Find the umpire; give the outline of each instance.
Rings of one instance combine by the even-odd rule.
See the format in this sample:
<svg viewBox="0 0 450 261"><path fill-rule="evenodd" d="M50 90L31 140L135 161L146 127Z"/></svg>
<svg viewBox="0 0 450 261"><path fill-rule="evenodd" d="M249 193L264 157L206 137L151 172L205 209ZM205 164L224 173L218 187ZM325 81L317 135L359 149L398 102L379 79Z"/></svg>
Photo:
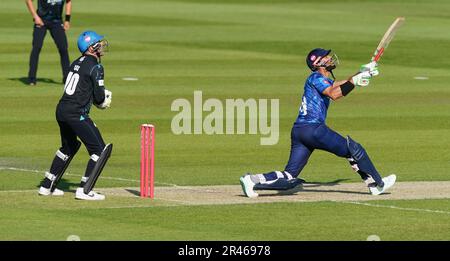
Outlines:
<svg viewBox="0 0 450 261"><path fill-rule="evenodd" d="M56 117L60 130L61 140L62 146L57 150L51 166L50 171L45 173L45 177L39 190L40 195L49 196L47 195L59 196L64 195L63 191L56 188L58 183L72 159L77 152L81 144L77 137L81 140L86 147L90 156L86 169L85 175L81 180L80 187L77 188L75 198L85 200L103 200L105 196L97 193L92 190L96 182L112 151L112 144L105 144L99 130L89 116L90 109L92 104L101 109L109 108L112 96L111 92L105 89L104 84L104 69L100 62L100 58L106 51L108 44L104 37L92 31L86 31L81 34L78 39L78 47L82 55L71 64L65 85L64 92L56 108Z"/></svg>
<svg viewBox="0 0 450 261"><path fill-rule="evenodd" d="M68 73L70 64L68 52L68 47L67 38L65 32L70 28L71 6L71 0L37 0L38 4L37 10L35 10L32 1L34 0L25 0L27 6L30 13L32 14L34 22L32 49L30 57L28 77L28 83L33 86L36 85L36 78L39 56L47 30L49 30L52 37L59 51L62 70L62 79L64 83ZM65 22L62 21L62 14L64 3L66 3L65 8Z"/></svg>

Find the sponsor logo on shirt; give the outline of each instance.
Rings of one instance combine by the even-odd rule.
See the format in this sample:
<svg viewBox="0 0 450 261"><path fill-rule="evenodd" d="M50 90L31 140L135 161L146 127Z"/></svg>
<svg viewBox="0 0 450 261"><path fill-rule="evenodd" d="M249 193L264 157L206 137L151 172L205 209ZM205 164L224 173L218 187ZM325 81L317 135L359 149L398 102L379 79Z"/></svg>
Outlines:
<svg viewBox="0 0 450 261"><path fill-rule="evenodd" d="M47 4L54 5L58 4L58 5L62 3L62 0L47 0Z"/></svg>

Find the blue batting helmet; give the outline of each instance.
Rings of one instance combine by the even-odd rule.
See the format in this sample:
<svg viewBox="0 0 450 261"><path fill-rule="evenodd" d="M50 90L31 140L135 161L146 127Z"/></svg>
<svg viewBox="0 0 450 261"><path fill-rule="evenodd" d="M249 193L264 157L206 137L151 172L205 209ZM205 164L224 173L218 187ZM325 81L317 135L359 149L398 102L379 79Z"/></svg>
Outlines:
<svg viewBox="0 0 450 261"><path fill-rule="evenodd" d="M331 51L332 50L326 50L321 48L317 48L315 49L314 49L307 55L306 60L307 65L312 71L316 71L317 69L317 68L314 64L319 60L324 57L328 55Z"/></svg>
<svg viewBox="0 0 450 261"><path fill-rule="evenodd" d="M79 51L82 53L86 52L86 51L89 47L90 46L104 39L104 36L100 35L93 31L84 31L78 38L78 39L77 43Z"/></svg>

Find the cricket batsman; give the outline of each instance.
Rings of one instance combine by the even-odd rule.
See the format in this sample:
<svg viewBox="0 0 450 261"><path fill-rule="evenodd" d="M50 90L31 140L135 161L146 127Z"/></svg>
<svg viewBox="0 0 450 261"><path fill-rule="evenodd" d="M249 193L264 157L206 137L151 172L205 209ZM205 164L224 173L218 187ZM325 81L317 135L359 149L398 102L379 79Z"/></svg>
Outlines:
<svg viewBox="0 0 450 261"><path fill-rule="evenodd" d="M241 177L240 181L244 194L251 198L259 196L254 190L283 190L294 188L302 181L297 178L315 149L327 151L348 160L353 169L360 175L372 195L379 195L394 185L397 177L393 174L382 178L376 169L363 146L349 136L345 138L328 127L325 123L330 100L335 101L347 95L354 90L355 86L368 86L371 77L379 74L376 61L362 66L359 72L345 80L335 82L332 70L340 63L336 55L327 50L320 48L316 48L309 53L306 58L307 65L312 72L307 79L304 86L304 91L298 116L291 130L291 149L289 159L284 171L274 171L262 174L247 174Z"/></svg>
<svg viewBox="0 0 450 261"><path fill-rule="evenodd" d="M90 109L93 104L100 109L106 109L111 105L112 93L104 88L104 70L99 58L107 51L108 43L102 36L92 31L85 31L79 36L77 44L82 55L72 63L65 83L64 92L56 108L56 119L59 125L62 145L57 151L49 171L45 173L45 177L39 190L40 195L62 196L64 192L56 188L67 167L79 149L81 144L77 137L81 140L86 147L90 157L79 187L76 191L75 198L82 200L104 200L105 196L97 193L92 190L112 151L112 144L106 145L98 129L89 116Z"/></svg>

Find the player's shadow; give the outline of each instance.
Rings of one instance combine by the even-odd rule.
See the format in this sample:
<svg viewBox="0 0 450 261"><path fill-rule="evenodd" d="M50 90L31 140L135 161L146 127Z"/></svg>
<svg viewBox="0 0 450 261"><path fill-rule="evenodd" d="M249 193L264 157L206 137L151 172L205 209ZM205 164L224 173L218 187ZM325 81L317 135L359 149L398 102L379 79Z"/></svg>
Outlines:
<svg viewBox="0 0 450 261"><path fill-rule="evenodd" d="M303 184L309 185L308 186L308 187L312 187L329 186L333 186L338 185L343 182L351 179L335 179L337 180L326 182L304 182Z"/></svg>
<svg viewBox="0 0 450 261"><path fill-rule="evenodd" d="M304 184L308 185L303 187L302 187L301 191L304 192L312 192L331 193L337 193L352 194L356 194L365 195L368 193L366 192L353 191L343 190L322 190L314 189L308 190L308 188L318 187L325 186L334 186L344 181L351 180L349 179L337 179L337 180L329 182L305 182ZM385 193L388 194L390 193Z"/></svg>
<svg viewBox="0 0 450 261"><path fill-rule="evenodd" d="M76 191L76 189L71 189L79 187L80 183L76 183L70 182L66 179L62 178L59 182L57 186L57 188L64 191L65 192L70 192L75 193ZM40 187L42 182L41 182L35 187L39 188Z"/></svg>
<svg viewBox="0 0 450 261"><path fill-rule="evenodd" d="M36 81L37 84L41 83L50 84L61 85L62 83L49 78L37 78ZM21 82L22 83L25 85L29 86L29 81L27 77L20 77L18 78L8 78L8 80Z"/></svg>
<svg viewBox="0 0 450 261"><path fill-rule="evenodd" d="M132 189L124 189L131 194L132 194L136 196L140 196L140 191L139 191Z"/></svg>
<svg viewBox="0 0 450 261"><path fill-rule="evenodd" d="M315 190L310 190L303 188L301 190L302 193L309 192L318 193L316 192L325 193L336 193L351 194L366 195L369 193L367 192L354 191L342 190L321 190L313 189Z"/></svg>
<svg viewBox="0 0 450 261"><path fill-rule="evenodd" d="M329 190L311 189L308 188L316 188L324 186L326 187L339 185L340 183L351 179L337 179L337 180L326 182L305 182L298 186L292 189L286 190L281 190L276 192L276 194L260 194L260 197L271 196L283 196L296 195L298 192L305 193L311 192L316 193L318 192L323 193L335 193L354 194L365 195L368 193L366 192L353 191L343 190Z"/></svg>

